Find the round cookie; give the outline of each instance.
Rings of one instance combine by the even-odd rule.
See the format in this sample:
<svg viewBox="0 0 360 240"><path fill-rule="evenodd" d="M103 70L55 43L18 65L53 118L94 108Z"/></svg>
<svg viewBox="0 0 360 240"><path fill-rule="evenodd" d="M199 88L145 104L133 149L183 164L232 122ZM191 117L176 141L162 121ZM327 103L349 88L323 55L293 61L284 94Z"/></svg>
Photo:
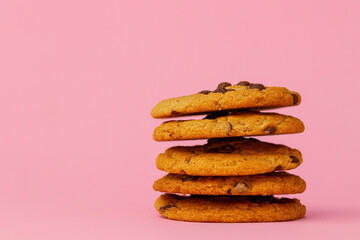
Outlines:
<svg viewBox="0 0 360 240"><path fill-rule="evenodd" d="M254 108L269 108L290 106L300 104L301 98L297 92L290 91L283 87L266 87L261 84L253 84L243 81L233 86L229 83L220 83L218 87L215 91L202 91L196 94L163 100L152 109L151 114L154 118L163 118L205 113L223 110L243 109Z"/></svg>
<svg viewBox="0 0 360 240"><path fill-rule="evenodd" d="M171 193L204 195L270 195L293 194L301 193L305 191L306 185L305 181L298 176L283 172L274 172L265 174L244 176L227 176L223 177L217 176L218 177L206 176L194 176L174 174L168 174L154 182L153 187L156 191Z"/></svg>
<svg viewBox="0 0 360 240"><path fill-rule="evenodd" d="M252 138L238 138L215 139L209 139L207 144L200 146L183 146L172 147L168 149L163 153L159 154L156 160L156 165L158 169L171 173L180 174L185 174L197 176L220 176L243 175L251 175L272 172L276 170L289 170L297 167L303 162L301 152L283 145L263 142Z"/></svg>
<svg viewBox="0 0 360 240"><path fill-rule="evenodd" d="M184 196L179 196L171 194L163 194L156 200L155 205L156 210L163 216L169 219L184 221L201 222L267 222L286 221L298 219L304 217L306 212L306 207L300 203L299 199L280 198L276 198L272 196L192 196L188 197Z"/></svg>
<svg viewBox="0 0 360 240"><path fill-rule="evenodd" d="M162 123L159 127L155 128L153 135L154 140L159 141L194 139L215 138L246 136L266 135L279 134L298 133L303 132L305 127L301 120L291 116L284 115L273 113L247 112L239 112L231 115L218 117L214 119L209 119L177 121L170 121Z"/></svg>

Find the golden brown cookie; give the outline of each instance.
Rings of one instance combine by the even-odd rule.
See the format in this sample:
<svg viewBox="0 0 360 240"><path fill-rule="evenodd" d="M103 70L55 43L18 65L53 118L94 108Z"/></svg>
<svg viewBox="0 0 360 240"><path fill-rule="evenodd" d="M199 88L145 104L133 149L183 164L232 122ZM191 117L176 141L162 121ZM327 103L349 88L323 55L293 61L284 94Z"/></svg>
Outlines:
<svg viewBox="0 0 360 240"><path fill-rule="evenodd" d="M306 211L306 207L300 203L300 201L296 199L282 198L276 198L272 196L189 196L179 196L171 194L163 194L156 200L155 205L156 210L163 216L170 219L176 220L198 222L267 222L286 221L298 219L304 217Z"/></svg>
<svg viewBox="0 0 360 240"><path fill-rule="evenodd" d="M156 191L171 193L204 195L271 195L294 194L305 192L306 185L305 181L298 176L284 172L274 172L270 173L257 175L239 176L225 176L223 177L219 176L215 177L209 176L194 176L174 174L168 174L154 182L153 187Z"/></svg>
<svg viewBox="0 0 360 240"><path fill-rule="evenodd" d="M301 120L294 117L275 113L245 112L239 112L230 115L214 118L210 115L210 119L180 121L171 121L165 122L155 129L153 135L154 140L159 141L194 139L215 138L246 136L267 135L278 134L299 133L304 131L304 125Z"/></svg>
<svg viewBox="0 0 360 240"><path fill-rule="evenodd" d="M266 87L261 84L253 84L243 81L233 86L229 83L220 83L218 87L215 91L202 91L196 94L163 100L152 109L151 115L155 118L163 118L204 113L225 110L256 108L268 108L289 106L301 104L301 96L296 92L290 91L283 87Z"/></svg>
<svg viewBox="0 0 360 240"><path fill-rule="evenodd" d="M185 174L197 176L218 176L241 175L251 175L272 172L276 170L289 170L297 167L303 162L301 152L283 145L267 143L251 138L246 138L237 137L233 138L209 139L207 144L200 146L183 146L172 147L168 149L163 153L159 154L156 160L156 165L158 169L171 173L180 174Z"/></svg>

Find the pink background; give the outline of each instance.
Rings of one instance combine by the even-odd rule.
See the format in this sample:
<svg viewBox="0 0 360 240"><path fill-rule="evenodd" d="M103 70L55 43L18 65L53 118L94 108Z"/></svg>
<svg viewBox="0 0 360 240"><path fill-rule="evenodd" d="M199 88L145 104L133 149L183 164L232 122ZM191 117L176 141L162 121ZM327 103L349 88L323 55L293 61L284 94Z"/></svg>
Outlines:
<svg viewBox="0 0 360 240"><path fill-rule="evenodd" d="M0 2L0 207L0 239L144 239L241 238L320 239L360 239L359 139L360 37L360 0L297 1L277 0L266 1L172 1L166 0L90 1L6 0ZM236 83L241 80L286 87L302 94L303 100L301 106L276 110L299 117L306 125L306 133L262 138L267 141L282 143L302 150L305 162L293 172L304 178L308 185L306 192L298 196L307 207L307 217L298 221L282 223L236 224L210 224L169 221L159 216L152 206L159 193L152 190L152 182L165 173L156 169L154 162L158 153L173 145L200 143L195 141L158 143L152 140L152 131L161 121L150 118L151 108L160 100L206 89L214 89L221 80Z"/></svg>

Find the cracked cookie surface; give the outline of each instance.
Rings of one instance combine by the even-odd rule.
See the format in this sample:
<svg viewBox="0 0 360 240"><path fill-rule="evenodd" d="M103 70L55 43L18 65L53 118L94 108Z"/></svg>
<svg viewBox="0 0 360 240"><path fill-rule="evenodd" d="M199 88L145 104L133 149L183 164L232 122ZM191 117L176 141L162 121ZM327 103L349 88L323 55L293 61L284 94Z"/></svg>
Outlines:
<svg viewBox="0 0 360 240"><path fill-rule="evenodd" d="M298 105L301 101L301 97L299 93L287 89L283 87L266 87L261 84L253 84L243 81L233 86L229 83L221 83L215 91L203 91L199 93L180 97L167 99L160 102L152 109L151 114L153 118L163 118L180 116L184 115L199 114L216 111L237 109L260 108L271 108Z"/></svg>
<svg viewBox="0 0 360 240"><path fill-rule="evenodd" d="M245 112L239 112L234 114L211 119L176 121L171 121L165 122L155 129L153 135L154 140L159 141L194 139L218 138L231 137L247 136L268 135L277 134L298 133L303 132L305 128L301 120L294 117L275 113Z"/></svg>
<svg viewBox="0 0 360 240"><path fill-rule="evenodd" d="M171 173L178 174L185 174L197 176L220 176L243 175L251 175L272 172L276 170L289 170L298 167L303 161L302 156L300 151L288 147L284 145L268 143L251 138L234 137L236 138L213 139L209 139L207 144L195 146L178 146L169 148L163 153L159 154L156 160L156 165L158 169Z"/></svg>
<svg viewBox="0 0 360 240"><path fill-rule="evenodd" d="M306 207L300 203L299 199L280 198L276 198L272 196L190 196L190 197L171 194L162 194L156 201L154 205L157 211L163 216L170 219L183 221L202 222L265 222L286 221L298 219L304 217L306 212Z"/></svg>
<svg viewBox="0 0 360 240"><path fill-rule="evenodd" d="M273 172L265 174L244 176L194 176L174 174L168 174L154 182L153 186L154 190L169 193L187 194L206 195L271 195L294 194L305 192L306 186L305 181L298 176L284 172Z"/></svg>

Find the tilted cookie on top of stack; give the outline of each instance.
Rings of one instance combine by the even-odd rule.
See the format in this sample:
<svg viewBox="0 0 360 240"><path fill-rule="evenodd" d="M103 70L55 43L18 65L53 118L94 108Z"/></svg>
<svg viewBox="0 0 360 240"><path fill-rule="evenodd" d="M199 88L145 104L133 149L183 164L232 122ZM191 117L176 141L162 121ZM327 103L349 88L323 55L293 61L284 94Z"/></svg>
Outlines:
<svg viewBox="0 0 360 240"><path fill-rule="evenodd" d="M225 82L219 84L217 89L213 91L204 90L196 94L163 100L154 107L151 114L154 118L166 118L189 115L207 114L206 118L199 120L174 120L165 122L155 129L153 135L154 140L159 141L198 139L208 139L208 143L200 146L181 146L171 147L157 157L156 164L158 169L168 172L168 174L154 182L153 188L157 191L166 192L155 201L155 208L162 215L170 219L186 221L207 222L268 222L294 220L305 216L306 208L296 199L274 197L273 195L295 194L305 192L306 182L298 176L282 171L294 169L303 162L301 152L284 145L262 142L253 138L243 138L249 136L300 133L304 131L304 125L298 118L274 113L262 113L254 110L291 106L300 104L301 98L299 94L282 87L266 87L261 84L252 84L246 81L242 81L235 85Z"/></svg>

